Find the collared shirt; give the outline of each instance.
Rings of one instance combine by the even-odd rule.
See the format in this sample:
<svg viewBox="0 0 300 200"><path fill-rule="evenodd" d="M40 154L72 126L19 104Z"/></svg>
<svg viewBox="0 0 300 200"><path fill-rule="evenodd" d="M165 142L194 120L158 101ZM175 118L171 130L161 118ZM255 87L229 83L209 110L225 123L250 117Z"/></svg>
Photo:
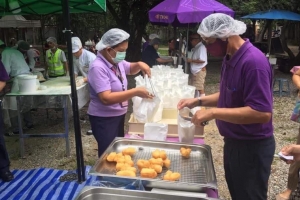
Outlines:
<svg viewBox="0 0 300 200"><path fill-rule="evenodd" d="M144 51L142 53L142 61L146 63L149 67L151 67L156 64L156 59L160 57L159 56L157 52L153 46L152 45L148 45Z"/></svg>
<svg viewBox="0 0 300 200"><path fill-rule="evenodd" d="M272 72L270 64L264 54L250 43L247 39L244 44L238 50L229 60L225 57L222 64L220 87L220 94L217 107L222 108L236 108L248 106L257 111L262 112L268 112L272 113L273 104L272 87ZM219 120L216 121L220 134L226 138L246 140L253 140L267 138L273 135L273 131L272 118L268 123L245 124L235 124Z"/></svg>
<svg viewBox="0 0 300 200"><path fill-rule="evenodd" d="M88 75L89 67L90 63L91 63L96 59L96 55L91 52L84 49L82 49L82 53L80 57L78 58L77 59L74 55L73 57L74 65L74 74L78 75L79 71L83 77L87 77Z"/></svg>
<svg viewBox="0 0 300 200"><path fill-rule="evenodd" d="M2 62L6 70L6 72L11 76L9 77L14 77L23 74L30 74L30 69L24 58L23 54L20 51L13 48L5 48L3 52L2 53Z"/></svg>
<svg viewBox="0 0 300 200"><path fill-rule="evenodd" d="M88 80L90 88L90 102L88 110L88 114L94 116L102 117L106 117L121 116L127 112L127 107L123 107L118 103L110 105L105 105L99 100L98 94L105 91L118 92L123 91L122 83L112 69L113 65L106 60L99 52L96 58L90 65L88 77ZM126 61L123 61L117 64L120 70L123 80L124 89L127 90L127 86L128 82L127 81L126 74L130 75L130 63Z"/></svg>
<svg viewBox="0 0 300 200"><path fill-rule="evenodd" d="M207 65L207 52L206 47L202 44L204 43L200 42L192 49L192 60L201 60L205 62L203 63L191 63L191 72L194 74L198 73L201 69Z"/></svg>

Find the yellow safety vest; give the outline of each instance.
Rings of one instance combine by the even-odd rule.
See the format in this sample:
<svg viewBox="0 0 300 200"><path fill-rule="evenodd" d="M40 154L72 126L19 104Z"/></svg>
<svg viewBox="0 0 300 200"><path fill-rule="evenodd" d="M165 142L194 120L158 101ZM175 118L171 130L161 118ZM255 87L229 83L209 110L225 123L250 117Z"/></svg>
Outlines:
<svg viewBox="0 0 300 200"><path fill-rule="evenodd" d="M58 49L57 49L55 53L53 54L49 48L46 53L46 59L48 66L48 75L51 76L61 76L65 74L65 72L63 64L61 60L60 61L60 57L62 50Z"/></svg>

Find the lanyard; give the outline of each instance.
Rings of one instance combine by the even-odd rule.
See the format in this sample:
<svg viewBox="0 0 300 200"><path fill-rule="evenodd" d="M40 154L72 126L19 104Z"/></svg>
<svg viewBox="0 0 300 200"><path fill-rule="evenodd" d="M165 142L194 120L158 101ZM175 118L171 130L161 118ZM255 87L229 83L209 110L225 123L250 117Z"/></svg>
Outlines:
<svg viewBox="0 0 300 200"><path fill-rule="evenodd" d="M125 88L123 82L123 78L120 70L118 65L113 65L111 68L111 69L117 77L118 78L122 85L122 90L125 91Z"/></svg>

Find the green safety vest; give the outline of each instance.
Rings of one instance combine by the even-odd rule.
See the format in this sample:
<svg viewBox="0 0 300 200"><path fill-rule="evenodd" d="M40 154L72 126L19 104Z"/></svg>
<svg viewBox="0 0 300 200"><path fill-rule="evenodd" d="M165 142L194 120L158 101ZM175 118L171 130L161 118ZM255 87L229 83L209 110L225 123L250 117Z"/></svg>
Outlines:
<svg viewBox="0 0 300 200"><path fill-rule="evenodd" d="M58 48L54 54L50 51L52 50L47 50L46 54L46 58L48 66L48 75L51 76L61 76L65 74L65 72L63 64L61 60L60 61L60 57L62 50L59 49Z"/></svg>

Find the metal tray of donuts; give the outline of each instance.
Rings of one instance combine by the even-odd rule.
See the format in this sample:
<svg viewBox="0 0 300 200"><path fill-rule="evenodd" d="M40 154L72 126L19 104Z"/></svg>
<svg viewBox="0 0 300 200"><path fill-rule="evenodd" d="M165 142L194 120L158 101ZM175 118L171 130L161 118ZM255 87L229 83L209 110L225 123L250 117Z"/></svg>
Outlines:
<svg viewBox="0 0 300 200"><path fill-rule="evenodd" d="M175 190L203 192L208 188L217 189L216 177L212 157L210 145L201 145L155 141L121 138L116 138L96 162L90 172L91 175L106 177L113 181L113 178L135 179L142 179L145 187L171 189ZM132 147L136 149L136 153L132 157L136 168L136 164L139 159L144 159L149 160L152 156L152 152L157 149L166 151L167 156L171 161L171 165L169 169L163 168L163 170L155 179L144 178L140 177L139 172L137 172L136 177L129 177L117 176L116 173L115 162L108 162L106 159L110 152L121 152L128 147ZM168 169L174 172L179 172L181 175L179 181L164 181L163 176ZM189 148L192 150L189 158L183 158L180 152L181 147Z"/></svg>

